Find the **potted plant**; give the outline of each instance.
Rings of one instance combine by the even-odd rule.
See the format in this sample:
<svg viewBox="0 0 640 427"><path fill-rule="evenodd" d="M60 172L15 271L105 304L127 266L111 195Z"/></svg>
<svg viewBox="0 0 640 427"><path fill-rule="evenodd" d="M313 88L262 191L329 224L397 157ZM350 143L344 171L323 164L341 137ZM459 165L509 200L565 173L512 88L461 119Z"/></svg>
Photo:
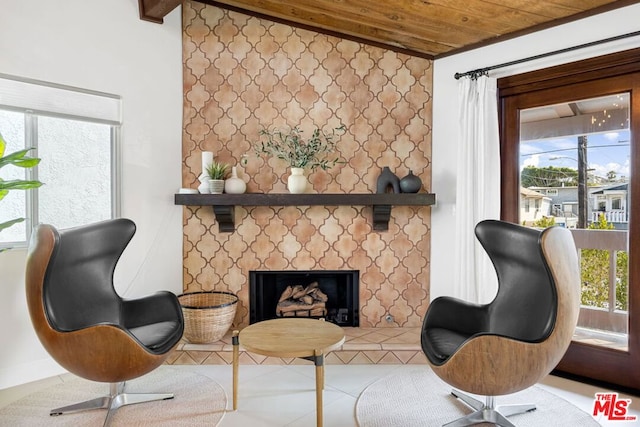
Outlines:
<svg viewBox="0 0 640 427"><path fill-rule="evenodd" d="M28 157L27 153L32 150L31 148L17 151L4 156L6 146L6 142L0 133L0 168L9 165L24 168L31 168L35 166L40 162L39 158ZM0 177L0 201L6 196L10 190L26 190L36 188L42 185L41 181L31 180L4 180ZM24 218L18 218L0 223L0 231L24 221ZM0 249L1 252L7 249Z"/></svg>
<svg viewBox="0 0 640 427"><path fill-rule="evenodd" d="M346 133L346 127L342 125L328 133L318 128L313 131L310 138L306 140L302 137L303 132L298 126L288 129L264 129L260 131L261 140L254 147L258 155L274 156L287 162L291 169L291 175L288 179L288 188L291 193L305 193L307 183L304 173L305 169L313 170L319 167L326 170L341 162L339 157L332 154L336 151L337 136Z"/></svg>
<svg viewBox="0 0 640 427"><path fill-rule="evenodd" d="M224 189L224 180L228 171L229 165L225 163L215 162L210 163L206 168L207 175L209 176L209 189L211 194L221 194Z"/></svg>

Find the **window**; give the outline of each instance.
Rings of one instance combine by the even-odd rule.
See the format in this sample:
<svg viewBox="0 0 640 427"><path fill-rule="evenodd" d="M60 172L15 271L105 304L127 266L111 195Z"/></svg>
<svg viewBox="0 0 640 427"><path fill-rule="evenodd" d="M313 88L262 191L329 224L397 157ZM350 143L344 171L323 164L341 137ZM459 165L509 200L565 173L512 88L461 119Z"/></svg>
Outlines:
<svg viewBox="0 0 640 427"><path fill-rule="evenodd" d="M120 98L116 96L0 75L0 132L7 143L6 154L26 148L33 148L29 155L41 158L40 164L35 168L26 170L14 167L6 167L1 170L3 179L38 179L45 184L37 190L12 191L1 201L0 222L23 216L27 220L0 232L0 247L25 245L30 237L31 228L38 223L50 223L61 229L119 216L117 162L120 121Z"/></svg>
<svg viewBox="0 0 640 427"><path fill-rule="evenodd" d="M606 201L599 201L598 204L598 211L603 212L607 211L606 210Z"/></svg>
<svg viewBox="0 0 640 427"><path fill-rule="evenodd" d="M620 198L615 198L613 199L612 200L612 210L621 210L622 208L622 199Z"/></svg>

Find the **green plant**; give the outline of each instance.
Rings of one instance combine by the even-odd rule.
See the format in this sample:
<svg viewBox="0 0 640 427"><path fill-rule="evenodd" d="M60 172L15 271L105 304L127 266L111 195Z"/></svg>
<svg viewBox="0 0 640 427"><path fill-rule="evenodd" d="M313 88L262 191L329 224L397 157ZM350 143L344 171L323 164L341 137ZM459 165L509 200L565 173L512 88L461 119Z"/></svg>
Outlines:
<svg viewBox="0 0 640 427"><path fill-rule="evenodd" d="M228 172L229 165L225 163L220 163L215 161L208 165L206 169L207 174L210 179L219 180L224 180Z"/></svg>
<svg viewBox="0 0 640 427"><path fill-rule="evenodd" d="M275 129L264 129L259 132L261 139L254 147L257 154L274 156L287 162L290 167L314 169L318 167L326 170L341 162L339 157L333 158L332 154L336 151L336 138L346 132L346 128L343 124L329 133L324 132L320 128L316 128L309 139L305 140L302 135L303 131L296 127L287 130Z"/></svg>
<svg viewBox="0 0 640 427"><path fill-rule="evenodd" d="M543 217L539 219L534 222L533 227L544 228L550 227L555 225L555 218L553 217L549 217L543 216Z"/></svg>
<svg viewBox="0 0 640 427"><path fill-rule="evenodd" d="M0 133L0 168L10 165L23 168L30 168L34 167L40 162L39 158L28 157L27 155L31 148L17 151L4 156L6 146L6 142ZM0 201L12 190L26 190L40 187L42 183L36 180L4 180L0 177ZM24 217L15 219L0 223L0 231L24 221Z"/></svg>

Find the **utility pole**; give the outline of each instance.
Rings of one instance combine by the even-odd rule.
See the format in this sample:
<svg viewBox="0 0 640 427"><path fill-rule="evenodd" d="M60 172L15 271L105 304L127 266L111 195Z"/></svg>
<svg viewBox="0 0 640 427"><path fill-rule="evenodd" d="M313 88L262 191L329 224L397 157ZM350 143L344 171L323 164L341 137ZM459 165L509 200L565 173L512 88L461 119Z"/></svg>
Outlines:
<svg viewBox="0 0 640 427"><path fill-rule="evenodd" d="M578 163L578 219L577 228L582 229L587 228L588 200L588 189L587 164L588 166L587 157L587 136L583 135L578 137L577 159Z"/></svg>

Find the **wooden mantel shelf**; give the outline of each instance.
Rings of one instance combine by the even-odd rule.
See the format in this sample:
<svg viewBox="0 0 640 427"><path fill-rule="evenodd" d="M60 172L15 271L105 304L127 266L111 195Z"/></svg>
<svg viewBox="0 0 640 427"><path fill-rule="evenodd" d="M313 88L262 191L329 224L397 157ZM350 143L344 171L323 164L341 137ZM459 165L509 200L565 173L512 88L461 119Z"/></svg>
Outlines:
<svg viewBox="0 0 640 427"><path fill-rule="evenodd" d="M373 206L373 229L380 231L388 230L388 223L390 219L392 206L429 206L435 204L435 193L407 193L395 194L391 193L377 194L358 193L352 194L301 194L279 193L247 193L243 194L175 194L175 204L193 206L212 206L218 223L220 232L235 232L234 206L340 206L344 205L353 206Z"/></svg>

